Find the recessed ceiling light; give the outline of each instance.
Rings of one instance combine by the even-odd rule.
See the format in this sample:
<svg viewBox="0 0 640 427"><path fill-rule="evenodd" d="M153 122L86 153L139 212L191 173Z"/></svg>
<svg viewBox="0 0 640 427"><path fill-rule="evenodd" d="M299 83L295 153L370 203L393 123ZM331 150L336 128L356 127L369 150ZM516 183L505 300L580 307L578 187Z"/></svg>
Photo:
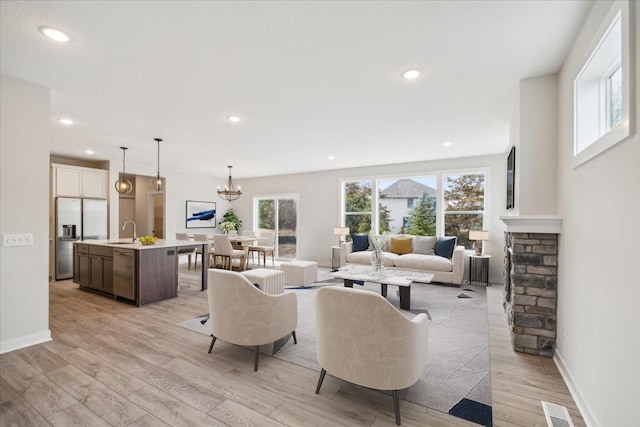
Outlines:
<svg viewBox="0 0 640 427"><path fill-rule="evenodd" d="M62 32L56 29L49 27L43 26L39 28L40 32L48 37L53 40L60 42L68 42L71 40L69 36Z"/></svg>
<svg viewBox="0 0 640 427"><path fill-rule="evenodd" d="M446 147L451 146L452 144L452 142L450 141L445 141L442 145Z"/></svg>
<svg viewBox="0 0 640 427"><path fill-rule="evenodd" d="M62 124L66 125L70 125L74 124L73 120L66 118L59 118L58 121Z"/></svg>
<svg viewBox="0 0 640 427"><path fill-rule="evenodd" d="M227 115L227 119L231 122L233 122L235 123L240 121L241 120L240 117L232 115L228 116Z"/></svg>
<svg viewBox="0 0 640 427"><path fill-rule="evenodd" d="M84 152L89 155L95 154L94 153L94 151L92 150L88 150L90 149L84 151Z"/></svg>
<svg viewBox="0 0 640 427"><path fill-rule="evenodd" d="M329 155L328 160L334 160L335 158L335 156L330 156Z"/></svg>
<svg viewBox="0 0 640 427"><path fill-rule="evenodd" d="M414 69L410 69L405 71L401 74L404 79L411 80L415 79L420 76L421 73L420 70Z"/></svg>

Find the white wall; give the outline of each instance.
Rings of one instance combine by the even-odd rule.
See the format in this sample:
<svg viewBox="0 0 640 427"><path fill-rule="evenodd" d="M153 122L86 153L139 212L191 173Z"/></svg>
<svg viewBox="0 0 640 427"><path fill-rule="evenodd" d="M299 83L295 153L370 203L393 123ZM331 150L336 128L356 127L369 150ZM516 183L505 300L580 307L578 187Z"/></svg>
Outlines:
<svg viewBox="0 0 640 427"><path fill-rule="evenodd" d="M520 82L519 107L519 132L518 145L516 149L516 210L519 215L555 215L557 211L556 199L557 165L556 155L557 139L557 74L525 79Z"/></svg>
<svg viewBox="0 0 640 427"><path fill-rule="evenodd" d="M587 420L591 426L625 426L640 425L640 369L638 365L640 358L640 282L637 265L640 259L640 138L637 133L575 169L571 167L573 140L573 80L581 65L578 61L609 7L610 2L596 2L560 73L559 78L558 212L563 218L559 257L558 336L556 360L569 382ZM635 112L636 130L640 122L637 106L640 96L638 91L640 31L636 29ZM640 8L636 4L635 23L640 23Z"/></svg>
<svg viewBox="0 0 640 427"><path fill-rule="evenodd" d="M166 175L166 238L171 239L175 238L175 232L186 232L190 234L199 233L211 235L220 233L219 228L186 228L186 200L203 201L210 201L216 203L216 223L220 222L223 215L230 206L229 202L219 198L216 191L218 185L224 186L226 178L222 177L218 178L180 173L172 173L168 172Z"/></svg>
<svg viewBox="0 0 640 427"><path fill-rule="evenodd" d="M238 180L244 192L243 196L233 202L233 207L246 225L252 224L252 196L286 193L296 193L300 194L298 242L298 259L315 261L324 266L331 266L331 248L338 241L332 229L340 224L340 210L339 201L340 189L339 180L345 178L409 176L415 174L425 174L473 168L488 167L491 171L486 175L487 201L490 236L490 240L485 243L485 251L493 256L490 265L490 281L503 284L502 273L502 266L504 239L504 225L497 217L505 214L506 192L506 153L498 155L457 159L453 159L338 170L323 172L265 177L252 179Z"/></svg>
<svg viewBox="0 0 640 427"><path fill-rule="evenodd" d="M33 246L0 247L0 353L50 340L49 319L49 289L48 276L49 268L49 184L50 93L48 89L2 75L0 86L0 234L28 233L33 234Z"/></svg>

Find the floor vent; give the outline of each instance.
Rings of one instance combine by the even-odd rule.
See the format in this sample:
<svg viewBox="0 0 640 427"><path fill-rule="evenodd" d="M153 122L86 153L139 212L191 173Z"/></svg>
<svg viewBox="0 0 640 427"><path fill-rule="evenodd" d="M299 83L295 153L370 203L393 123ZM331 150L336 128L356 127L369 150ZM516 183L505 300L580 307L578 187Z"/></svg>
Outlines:
<svg viewBox="0 0 640 427"><path fill-rule="evenodd" d="M570 416L566 407L544 401L541 400L547 422L549 427L575 427L571 420Z"/></svg>

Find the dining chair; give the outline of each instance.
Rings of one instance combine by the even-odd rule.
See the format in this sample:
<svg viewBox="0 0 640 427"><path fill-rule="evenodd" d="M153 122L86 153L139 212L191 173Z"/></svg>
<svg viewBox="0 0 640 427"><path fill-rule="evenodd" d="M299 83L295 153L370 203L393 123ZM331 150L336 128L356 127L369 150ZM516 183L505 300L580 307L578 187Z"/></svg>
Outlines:
<svg viewBox="0 0 640 427"><path fill-rule="evenodd" d="M197 257L196 251L195 249L189 252L185 252L179 253L179 257L186 256L184 255L188 256L188 270L190 270L191 265L192 255L194 255ZM176 233L176 240L184 240L188 241L189 239L188 234L186 233Z"/></svg>
<svg viewBox="0 0 640 427"><path fill-rule="evenodd" d="M260 255L262 255L264 268L266 268L266 256L271 253L272 262L272 266L275 266L274 262L275 240L275 232L263 232L257 240L257 242L253 245L248 245L248 249L253 261L253 255L254 253L258 255L258 266L260 266Z"/></svg>
<svg viewBox="0 0 640 427"><path fill-rule="evenodd" d="M233 259L237 257L240 261L239 269L243 271L246 267L246 255L244 250L233 249L229 236L222 234L214 234L214 247L213 251L214 255L214 259L218 257L222 258L222 268L225 269L232 270Z"/></svg>
<svg viewBox="0 0 640 427"><path fill-rule="evenodd" d="M209 236L205 234L194 234L194 241L201 242L207 242L208 245L209 243ZM198 247L195 251L196 253L195 257L194 270L197 269L197 264L198 254L200 254L201 259L203 262L202 255L202 249Z"/></svg>

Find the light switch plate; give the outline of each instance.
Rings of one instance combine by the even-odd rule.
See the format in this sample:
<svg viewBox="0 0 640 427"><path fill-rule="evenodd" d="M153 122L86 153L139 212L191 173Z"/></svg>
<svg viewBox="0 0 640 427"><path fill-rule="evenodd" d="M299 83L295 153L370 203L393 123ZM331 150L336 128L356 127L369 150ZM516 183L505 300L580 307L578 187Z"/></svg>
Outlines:
<svg viewBox="0 0 640 427"><path fill-rule="evenodd" d="M21 246L33 246L33 234L4 234L2 237L3 245L4 247Z"/></svg>

